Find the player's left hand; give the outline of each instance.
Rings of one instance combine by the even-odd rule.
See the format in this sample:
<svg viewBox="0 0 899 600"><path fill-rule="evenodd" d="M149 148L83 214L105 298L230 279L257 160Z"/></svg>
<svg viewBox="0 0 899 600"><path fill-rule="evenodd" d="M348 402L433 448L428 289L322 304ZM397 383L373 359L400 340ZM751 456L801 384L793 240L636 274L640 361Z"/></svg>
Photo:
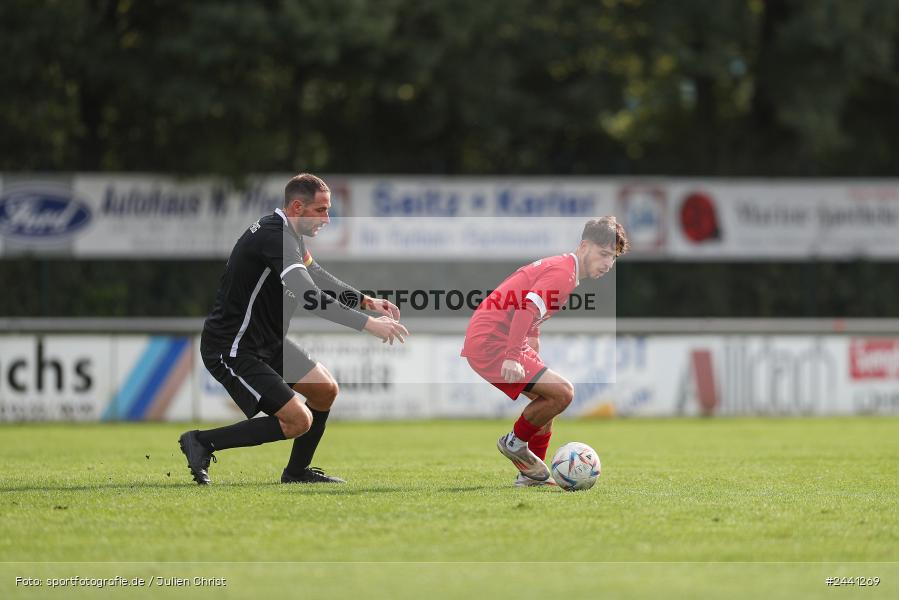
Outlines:
<svg viewBox="0 0 899 600"><path fill-rule="evenodd" d="M385 343L393 344L394 340L398 340L401 344L405 342L405 337L409 335L408 330L403 325L387 316L369 317L363 329L363 330L380 339Z"/></svg>
<svg viewBox="0 0 899 600"><path fill-rule="evenodd" d="M374 298L365 296L363 300L363 308L391 318L396 321L399 321L400 317L400 312L397 306L388 300L380 298Z"/></svg>
<svg viewBox="0 0 899 600"><path fill-rule="evenodd" d="M501 377L508 383L515 383L522 380L525 376L525 371L523 366L519 362L508 359L502 363L501 370Z"/></svg>

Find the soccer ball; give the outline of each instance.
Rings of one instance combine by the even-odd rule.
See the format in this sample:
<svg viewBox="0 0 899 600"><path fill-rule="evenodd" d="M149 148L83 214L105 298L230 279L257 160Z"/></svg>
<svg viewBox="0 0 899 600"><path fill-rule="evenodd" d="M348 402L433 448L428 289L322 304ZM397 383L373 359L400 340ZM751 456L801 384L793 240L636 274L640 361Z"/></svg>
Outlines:
<svg viewBox="0 0 899 600"><path fill-rule="evenodd" d="M591 447L579 442L571 442L561 446L554 456L551 466L552 477L561 489L568 491L586 490L592 487L601 473L601 465L599 457Z"/></svg>

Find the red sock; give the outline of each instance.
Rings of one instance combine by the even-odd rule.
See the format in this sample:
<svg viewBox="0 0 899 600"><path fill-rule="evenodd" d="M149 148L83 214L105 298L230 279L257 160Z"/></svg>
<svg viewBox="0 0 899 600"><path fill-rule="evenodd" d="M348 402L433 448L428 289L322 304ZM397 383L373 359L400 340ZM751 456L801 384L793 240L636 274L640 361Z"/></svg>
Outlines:
<svg viewBox="0 0 899 600"><path fill-rule="evenodd" d="M545 460L552 433L552 431L546 433L532 436L528 443L529 449L538 457L542 460Z"/></svg>
<svg viewBox="0 0 899 600"><path fill-rule="evenodd" d="M532 424L525 419L522 414L513 426L513 432L518 439L527 442L541 429L541 426L537 426Z"/></svg>

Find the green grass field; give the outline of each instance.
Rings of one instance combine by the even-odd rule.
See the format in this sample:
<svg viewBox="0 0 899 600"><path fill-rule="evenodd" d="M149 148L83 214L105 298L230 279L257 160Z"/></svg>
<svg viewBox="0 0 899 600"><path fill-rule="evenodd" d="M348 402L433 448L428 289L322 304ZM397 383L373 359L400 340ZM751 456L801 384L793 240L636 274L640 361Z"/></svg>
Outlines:
<svg viewBox="0 0 899 600"><path fill-rule="evenodd" d="M519 597L760 597L899 597L899 419L851 419L769 420L561 421L550 449L573 439L593 445L602 457L603 475L593 490L571 494L548 488L511 488L514 470L493 446L508 422L331 423L314 463L350 480L343 486L285 486L276 483L289 451L289 442L220 452L210 472L214 486L193 485L175 440L187 426L174 424L98 425L16 425L0 427L0 597L98 597L159 597L162 588L172 596L251 597L293 589L302 597ZM83 587L50 590L45 578L75 575L95 577L226 577L228 587L95 589ZM877 587L844 586L836 592L824 584L827 577L880 577ZM41 587L16 586L16 576L44 578Z"/></svg>

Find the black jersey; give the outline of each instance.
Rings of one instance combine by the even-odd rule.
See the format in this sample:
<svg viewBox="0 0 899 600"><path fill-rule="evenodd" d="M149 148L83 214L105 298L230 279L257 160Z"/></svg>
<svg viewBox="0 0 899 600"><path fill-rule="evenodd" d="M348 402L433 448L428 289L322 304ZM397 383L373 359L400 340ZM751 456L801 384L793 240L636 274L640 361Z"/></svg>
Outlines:
<svg viewBox="0 0 899 600"><path fill-rule="evenodd" d="M291 318L298 306L321 317L361 331L369 317L355 309L361 302L363 294L331 275L317 264L306 249L303 238L296 233L280 208L273 213L261 218L247 229L234 246L222 276L213 309L205 321L202 342L204 346L232 357L249 353L265 358L274 354L282 344Z"/></svg>

